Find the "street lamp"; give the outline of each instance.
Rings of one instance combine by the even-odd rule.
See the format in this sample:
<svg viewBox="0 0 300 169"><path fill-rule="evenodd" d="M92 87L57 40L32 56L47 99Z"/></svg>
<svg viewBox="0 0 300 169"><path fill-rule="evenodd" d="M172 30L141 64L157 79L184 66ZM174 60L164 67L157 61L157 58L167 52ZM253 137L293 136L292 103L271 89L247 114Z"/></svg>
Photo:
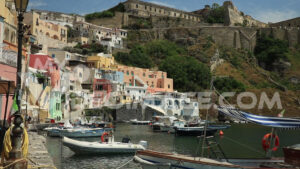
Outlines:
<svg viewBox="0 0 300 169"><path fill-rule="evenodd" d="M12 149L9 154L9 160L12 161L23 158L22 157L22 144L23 142L22 137L24 129L20 126L22 124L23 120L22 116L21 115L21 103L20 105L22 93L21 92L21 84L22 62L22 43L24 30L23 27L23 21L24 17L23 15L26 10L28 3L29 0L14 0L17 13L18 13L18 48L17 65L16 94L16 103L18 107L18 109L16 113L15 111L14 118L14 126L12 130ZM12 168L18 169L21 168L27 168L26 163L16 163Z"/></svg>

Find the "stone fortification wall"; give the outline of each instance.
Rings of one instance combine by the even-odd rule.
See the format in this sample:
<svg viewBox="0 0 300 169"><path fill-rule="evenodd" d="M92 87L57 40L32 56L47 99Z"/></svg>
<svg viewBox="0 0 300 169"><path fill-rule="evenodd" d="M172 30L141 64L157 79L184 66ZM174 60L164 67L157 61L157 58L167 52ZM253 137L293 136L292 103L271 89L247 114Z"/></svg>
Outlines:
<svg viewBox="0 0 300 169"><path fill-rule="evenodd" d="M111 17L99 18L87 21L93 24L106 27L117 28L121 28L123 26L127 26L128 24L128 14L126 13L119 12L115 12L115 16L113 17Z"/></svg>
<svg viewBox="0 0 300 169"><path fill-rule="evenodd" d="M276 38L288 41L290 46L293 46L300 43L300 30L296 29L290 29L270 28L238 27L216 26L200 26L202 27L190 28L178 28L158 29L144 30L134 31L130 31L128 37L130 41L141 42L147 42L156 39L166 39L174 42L181 43L186 43L190 44L197 43L202 39L204 39L209 36L219 45L237 48L244 48L253 51L256 44L257 37L264 33L268 35L272 34Z"/></svg>
<svg viewBox="0 0 300 169"><path fill-rule="evenodd" d="M227 26L231 26L242 25L246 26L263 27L267 27L267 24L264 23L254 19L250 16L249 15L245 15L244 13L239 11L234 5L231 1L225 1L223 5L223 6L225 9L225 14L224 18L225 20L224 25Z"/></svg>

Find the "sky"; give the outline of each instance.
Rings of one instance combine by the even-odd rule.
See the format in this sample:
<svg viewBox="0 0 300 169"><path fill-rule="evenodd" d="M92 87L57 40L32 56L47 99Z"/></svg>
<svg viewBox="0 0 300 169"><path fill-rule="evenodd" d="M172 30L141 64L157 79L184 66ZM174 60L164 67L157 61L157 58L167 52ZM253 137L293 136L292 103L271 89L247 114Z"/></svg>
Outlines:
<svg viewBox="0 0 300 169"><path fill-rule="evenodd" d="M246 14L251 16L256 19L262 21L266 23L271 22L277 22L297 17L300 17L300 0L232 0L232 1L238 9ZM83 15L94 12L98 12L112 7L125 0L29 0L29 4L28 9L40 9L68 13L74 13L78 14ZM154 3L179 9L187 11L193 11L204 8L204 5L208 4L209 5L216 3L223 4L224 0L143 0L145 1Z"/></svg>

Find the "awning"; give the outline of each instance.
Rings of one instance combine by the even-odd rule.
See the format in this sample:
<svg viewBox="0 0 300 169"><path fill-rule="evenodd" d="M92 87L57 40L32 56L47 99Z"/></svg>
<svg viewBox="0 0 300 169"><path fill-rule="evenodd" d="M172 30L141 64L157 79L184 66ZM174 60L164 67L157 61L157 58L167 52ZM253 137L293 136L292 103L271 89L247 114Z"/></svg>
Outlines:
<svg viewBox="0 0 300 169"><path fill-rule="evenodd" d="M9 93L10 94L14 94L15 90L15 83L14 81L0 80L0 94L7 94L7 91L10 90Z"/></svg>
<svg viewBox="0 0 300 169"><path fill-rule="evenodd" d="M241 111L235 108L229 107L218 107L218 109L219 113L223 113L225 115L238 120L245 121L261 125L270 127L279 128L285 128L289 129L294 128L300 128L300 119L290 118L270 117L255 115Z"/></svg>

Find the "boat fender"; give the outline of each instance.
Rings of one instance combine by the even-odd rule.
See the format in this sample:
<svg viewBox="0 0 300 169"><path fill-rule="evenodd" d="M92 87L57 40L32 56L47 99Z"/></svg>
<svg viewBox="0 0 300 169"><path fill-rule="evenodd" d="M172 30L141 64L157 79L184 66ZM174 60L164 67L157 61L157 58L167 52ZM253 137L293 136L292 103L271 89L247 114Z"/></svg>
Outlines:
<svg viewBox="0 0 300 169"><path fill-rule="evenodd" d="M105 138L110 134L106 132L104 132L101 136L101 142L106 142Z"/></svg>
<svg viewBox="0 0 300 169"><path fill-rule="evenodd" d="M171 163L153 163L145 160L141 158L136 155L135 155L133 160L136 162L146 165L153 166L171 166Z"/></svg>
<svg viewBox="0 0 300 169"><path fill-rule="evenodd" d="M268 151L266 150L270 149L271 144L271 137L273 141L274 138L275 140L275 144L273 148L271 148L272 151L277 151L277 150L279 146L279 138L278 136L274 134L269 133L265 135L262 140L262 146L265 151Z"/></svg>

